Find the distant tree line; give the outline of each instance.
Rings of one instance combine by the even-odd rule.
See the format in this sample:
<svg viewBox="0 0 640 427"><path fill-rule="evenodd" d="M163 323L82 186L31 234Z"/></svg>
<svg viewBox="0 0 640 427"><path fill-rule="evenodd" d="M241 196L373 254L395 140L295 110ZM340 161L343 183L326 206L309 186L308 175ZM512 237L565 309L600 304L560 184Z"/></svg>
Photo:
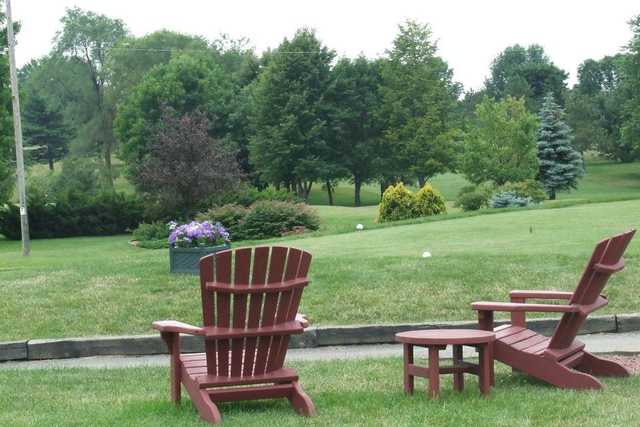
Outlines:
<svg viewBox="0 0 640 427"><path fill-rule="evenodd" d="M104 188L114 188L113 155L124 161L127 176L139 192L158 200L180 190L179 179L168 179L151 162L194 162L203 141L222 153L205 150L201 158L226 159L210 166L226 176L242 177L256 187L286 189L306 199L314 185L321 185L332 201L336 184L343 179L353 181L355 205L359 205L362 184L378 182L382 190L396 181L423 184L435 175L449 171L461 172L475 184L490 180L500 184L534 178L544 181L549 194L574 187L581 168L580 153L593 149L617 161L632 161L640 158L640 17L630 22L634 36L626 48L615 56L582 62L575 87L567 88L567 73L554 65L541 46L510 46L496 57L482 89L465 93L461 85L453 80L453 71L441 56L429 26L410 20L400 25L392 45L382 58L337 58L334 51L322 43L312 29L302 28L275 48L258 55L244 41L223 37L214 41L164 30L139 37L132 37L123 21L75 8L67 10L50 53L19 70L24 99L25 138L32 162L46 162L52 170L55 162L67 156L99 158ZM10 123L6 74L6 58L0 49L0 122ZM0 180L6 179L9 165L10 130L3 124L0 135ZM183 145L191 154L163 156L163 147L176 154L181 148L166 135L197 135L197 142ZM549 171L558 171L569 166L572 182L549 178ZM208 137L197 133L192 123L206 124ZM555 155L565 149L576 150L578 155ZM167 165L167 170L190 170L182 165ZM541 123L547 123L554 132L542 133ZM190 173L202 173L202 161ZM190 130L176 128L181 122L191 126Z"/></svg>

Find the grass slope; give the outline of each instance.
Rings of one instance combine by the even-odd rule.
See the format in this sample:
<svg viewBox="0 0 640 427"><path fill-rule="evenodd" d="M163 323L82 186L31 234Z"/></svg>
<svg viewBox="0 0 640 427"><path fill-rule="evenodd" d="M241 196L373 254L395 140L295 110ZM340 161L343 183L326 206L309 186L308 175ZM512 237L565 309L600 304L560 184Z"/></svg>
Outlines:
<svg viewBox="0 0 640 427"><path fill-rule="evenodd" d="M385 228L355 233L284 239L279 243L309 249L314 255L311 273L313 282L305 293L302 309L316 325L472 319L476 316L469 308L469 302L484 299L505 299L509 290L521 288L572 290L596 240L639 224L640 200L576 206L560 209L528 210ZM26 259L19 255L19 242L0 241L0 311L2 318L0 341L31 338L150 333L150 321L166 318L178 319L197 324L201 323L199 287L196 277L168 274L168 252L138 249L127 245L128 236L33 241L33 254ZM613 279L607 290L611 303L600 312L637 312L640 302L637 286L640 276L638 239L627 250L628 269ZM433 258L420 258L425 249L433 253Z"/></svg>
<svg viewBox="0 0 640 427"><path fill-rule="evenodd" d="M558 193L558 200L591 201L601 201L640 198L640 162L630 163L619 163L602 160L589 160L586 164L586 176L579 182L577 190ZM441 192L447 201L454 201L461 188L469 183L461 174L447 173L436 176L431 180L431 184ZM336 189L335 206L353 206L353 185L348 182L341 182ZM363 206L379 204L380 192L378 183L362 186L362 202ZM326 193L318 183L312 188L309 203L316 205L328 205L328 198Z"/></svg>
<svg viewBox="0 0 640 427"><path fill-rule="evenodd" d="M402 361L397 359L321 362L297 364L303 385L317 407L318 417L302 418L294 414L286 399L224 404L220 406L225 425L250 426L326 426L330 425L393 426L564 426L568 427L631 426L638 424L638 417L640 377L605 380L606 390L578 392L556 389L519 375L513 375L504 367L497 369L496 384L490 399L480 398L475 377L467 376L465 390L460 394L452 392L450 376L442 381L442 397L434 402L421 393L424 382L418 379L416 394L406 398L402 392ZM168 401L167 370L159 368L138 368L134 369L95 370L80 369L0 371L0 423L3 427L53 425L76 426L203 426L185 391L183 403L179 408Z"/></svg>

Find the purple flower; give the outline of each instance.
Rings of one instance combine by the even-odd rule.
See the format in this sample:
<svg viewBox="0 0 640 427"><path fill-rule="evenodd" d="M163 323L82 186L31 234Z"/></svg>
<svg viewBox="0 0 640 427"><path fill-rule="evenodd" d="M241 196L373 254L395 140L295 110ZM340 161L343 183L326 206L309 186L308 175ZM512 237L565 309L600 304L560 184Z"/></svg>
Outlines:
<svg viewBox="0 0 640 427"><path fill-rule="evenodd" d="M230 235L220 223L213 224L208 221L201 222L193 221L187 224L179 224L172 220L168 225L172 231L168 240L172 246L181 247L210 246L218 245L230 242Z"/></svg>

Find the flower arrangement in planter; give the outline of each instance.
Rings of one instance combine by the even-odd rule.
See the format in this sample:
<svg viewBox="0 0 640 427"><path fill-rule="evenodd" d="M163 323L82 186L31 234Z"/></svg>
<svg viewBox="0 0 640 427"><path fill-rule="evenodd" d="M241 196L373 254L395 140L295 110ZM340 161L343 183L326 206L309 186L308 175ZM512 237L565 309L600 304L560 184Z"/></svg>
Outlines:
<svg viewBox="0 0 640 427"><path fill-rule="evenodd" d="M230 235L220 223L212 223L208 221L199 222L195 221L181 225L173 221L169 223L170 234L168 239L170 255L170 272L175 273L181 273L198 274L199 270L199 259L210 254L225 250L230 248Z"/></svg>

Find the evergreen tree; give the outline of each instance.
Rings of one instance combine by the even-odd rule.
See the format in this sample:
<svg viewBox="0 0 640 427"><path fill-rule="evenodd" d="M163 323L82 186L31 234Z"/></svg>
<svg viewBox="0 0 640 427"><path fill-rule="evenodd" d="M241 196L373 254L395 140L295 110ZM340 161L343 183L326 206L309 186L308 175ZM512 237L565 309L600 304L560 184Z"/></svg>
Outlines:
<svg viewBox="0 0 640 427"><path fill-rule="evenodd" d="M540 126L538 132L538 139L537 144L538 148L539 168L538 178L543 184L551 200L556 199L556 191L563 190L576 189L578 179L584 174L582 158L572 145L573 136L571 128L563 121L564 110L554 101L553 94L549 93L544 99L539 115Z"/></svg>
<svg viewBox="0 0 640 427"><path fill-rule="evenodd" d="M25 146L32 148L29 152L30 158L36 161L48 163L50 171L54 169L54 162L63 158L68 153L69 130L64 122L62 113L50 108L42 97L34 93L26 98L24 113L24 128Z"/></svg>

